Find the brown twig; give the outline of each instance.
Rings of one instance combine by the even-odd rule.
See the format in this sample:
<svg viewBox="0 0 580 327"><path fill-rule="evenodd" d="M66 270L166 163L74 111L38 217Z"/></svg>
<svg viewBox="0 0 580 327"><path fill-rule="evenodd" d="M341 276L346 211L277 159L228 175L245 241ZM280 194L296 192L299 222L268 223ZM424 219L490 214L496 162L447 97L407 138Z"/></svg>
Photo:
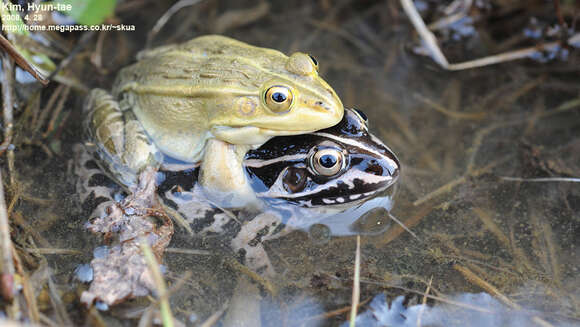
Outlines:
<svg viewBox="0 0 580 327"><path fill-rule="evenodd" d="M428 29L411 0L400 0L402 6L415 28L417 32L424 42L433 60L443 68L452 71L469 69L491 65L514 60L528 58L540 52L547 51L555 51L562 47L564 41L571 45L576 46L576 43L580 43L580 32L563 41L559 41L547 43L540 45L512 51L496 55L489 56L464 62L451 64L447 60L440 48L437 42L435 35Z"/></svg>
<svg viewBox="0 0 580 327"><path fill-rule="evenodd" d="M80 255L84 253L84 251L72 249L60 248L26 248L24 250L30 253L37 254L44 254L63 255Z"/></svg>
<svg viewBox="0 0 580 327"><path fill-rule="evenodd" d="M342 0L333 4L333 5L329 11L325 13L325 17L318 22L324 24L328 24L335 19L340 12L351 0ZM315 30L302 40L301 44L300 44L302 48L308 48L319 36L322 30L316 28ZM317 27L319 26L314 26Z"/></svg>
<svg viewBox="0 0 580 327"><path fill-rule="evenodd" d="M416 225L426 216L432 211L434 207L430 205L425 205L420 208L413 216L407 219L402 224L409 229ZM381 236L379 244L385 245L391 242L399 237L405 230L401 225L396 225L389 229L385 234Z"/></svg>
<svg viewBox="0 0 580 327"><path fill-rule="evenodd" d="M408 233L414 238L420 242L422 242L422 240L402 222L396 217L389 212L388 215L391 220L392 220L396 223L404 230Z"/></svg>
<svg viewBox="0 0 580 327"><path fill-rule="evenodd" d="M515 121L499 122L478 130L475 134L471 147L467 151L468 157L465 174L469 174L473 171L475 164L475 160L480 148L487 136L497 130L497 129L509 127L522 123L521 121L517 120Z"/></svg>
<svg viewBox="0 0 580 327"><path fill-rule="evenodd" d="M530 182L567 182L580 183L580 178L566 177L558 177L536 178L527 178L513 177L501 176L500 178L503 180L509 181Z"/></svg>
<svg viewBox="0 0 580 327"><path fill-rule="evenodd" d="M57 287L53 280L53 276L48 276L47 280L48 282L48 289L51 303L55 311L56 320L58 321L59 325L64 326L73 326L71 318Z"/></svg>
<svg viewBox="0 0 580 327"><path fill-rule="evenodd" d="M50 96L45 106L43 107L38 115L34 117L32 127L31 129L33 134L36 134L41 128L44 124L47 118L49 113L59 98L65 87L64 85L59 85Z"/></svg>
<svg viewBox="0 0 580 327"><path fill-rule="evenodd" d="M150 245L145 237L142 237L139 243L141 250L147 264L150 274L154 281L157 290L158 298L163 324L165 327L174 327L174 320L169 302L169 294L157 260Z"/></svg>
<svg viewBox="0 0 580 327"><path fill-rule="evenodd" d="M354 269L353 285L352 294L352 301L350 315L350 327L355 327L355 325L357 310L360 299L360 235L357 235L356 242L355 262Z"/></svg>
<svg viewBox="0 0 580 327"><path fill-rule="evenodd" d="M268 14L270 9L270 2L261 2L254 7L235 10L229 10L217 18L215 20L212 27L212 33L223 34L225 31L234 29L243 26L248 25L260 19Z"/></svg>
<svg viewBox="0 0 580 327"><path fill-rule="evenodd" d="M445 68L449 67L449 63L438 45L437 40L434 34L428 29L420 15L411 0L400 0L402 7L414 26L417 32L423 40L428 48L431 52L431 56L433 60L441 66Z"/></svg>
<svg viewBox="0 0 580 327"><path fill-rule="evenodd" d="M514 244L495 222L491 215L486 211L480 208L476 207L472 209L475 214L479 219L487 230L502 244L507 248L510 249L514 256L516 258L527 268L532 267L532 266L523 250Z"/></svg>
<svg viewBox="0 0 580 327"><path fill-rule="evenodd" d="M319 315L309 317L303 320L304 321L317 320L324 319L328 319L351 311L351 306L347 306L342 308L327 312L324 313ZM369 302L372 298L368 298L363 301L361 301L358 305L359 308Z"/></svg>
<svg viewBox="0 0 580 327"><path fill-rule="evenodd" d="M503 108L512 108L514 103L519 99L533 90L542 84L546 79L546 75L542 75L525 83L517 88L511 93L509 95L500 97L500 101L491 105L491 107L496 111Z"/></svg>
<svg viewBox="0 0 580 327"><path fill-rule="evenodd" d="M349 42L358 49L362 52L366 54L374 54L378 55L377 50L370 46L359 38L353 35L347 31L341 28L330 23L327 23L323 21L319 21L312 19L307 20L307 22L310 25L314 27L318 30L325 31L329 33L337 36Z"/></svg>
<svg viewBox="0 0 580 327"><path fill-rule="evenodd" d="M227 308L228 307L226 303L222 308L214 313L203 322L200 326L201 327L209 327L213 326L218 322L220 317L223 315Z"/></svg>
<svg viewBox="0 0 580 327"><path fill-rule="evenodd" d="M558 0L554 0L553 2L556 15L564 37L566 36L567 30L567 26L563 17L561 10L560 1Z"/></svg>
<svg viewBox="0 0 580 327"><path fill-rule="evenodd" d="M425 292L412 289L398 285L393 285L382 282L373 281L371 280L361 279L361 282L364 283L374 285L378 285L383 287L387 287L399 289L407 292L412 293L426 297L426 298L453 305L459 307L465 308L467 309L485 313L494 313L494 311L489 309L484 308L462 302L454 301L444 297L434 295L426 294Z"/></svg>
<svg viewBox="0 0 580 327"><path fill-rule="evenodd" d="M26 58L21 55L16 48L12 45L10 41L0 34L0 46L7 54L10 57L23 69L30 73L35 79L45 86L49 84L49 79L45 78L42 73L27 61Z"/></svg>
<svg viewBox="0 0 580 327"><path fill-rule="evenodd" d="M472 272L467 268L456 264L452 267L459 272L470 282L480 287L498 299L505 304L512 308L518 310L522 310L521 306L516 303L510 299L502 293L495 287ZM540 317L534 316L532 320L543 327L554 326Z"/></svg>
<svg viewBox="0 0 580 327"><path fill-rule="evenodd" d="M10 216L15 224L24 230L24 234L25 233L29 234L32 238L44 248L52 248L52 246L40 233L37 228L29 223L17 210Z"/></svg>
<svg viewBox="0 0 580 327"><path fill-rule="evenodd" d="M75 45L64 59L60 61L53 71L52 71L48 77L49 80L56 79L58 73L71 62L74 57L86 46L96 32L90 31L83 34ZM74 83L68 84L82 91L87 91L86 87L75 80Z"/></svg>
<svg viewBox="0 0 580 327"><path fill-rule="evenodd" d="M186 7L194 5L198 3L203 0L180 0L170 7L157 21L154 26L151 30L147 35L147 39L145 48L149 48L154 38L168 21L172 16L180 10Z"/></svg>
<svg viewBox="0 0 580 327"><path fill-rule="evenodd" d="M68 98L69 93L71 88L67 86L65 88L63 93L59 100L45 131L42 135L43 138L45 138L54 130L56 122L62 111L65 106L64 107L65 102Z"/></svg>
<svg viewBox="0 0 580 327"><path fill-rule="evenodd" d="M4 133L4 139L0 147L0 154L7 150L10 146L12 142L13 132L13 115L14 93L14 63L8 54L4 54L2 58L3 81L2 82L2 94Z"/></svg>
<svg viewBox="0 0 580 327"><path fill-rule="evenodd" d="M530 213L530 221L536 232L533 233L536 239L532 244L545 269L546 270L550 271L552 280L558 287L562 287L562 272L558 253L562 253L555 239L552 228L548 222L544 221L538 216L537 212L534 211Z"/></svg>
<svg viewBox="0 0 580 327"><path fill-rule="evenodd" d="M263 277L251 269L232 258L227 258L226 262L230 267L244 274L254 281L259 284L273 296L276 296L278 293L278 289L274 286L272 282L266 278Z"/></svg>
<svg viewBox="0 0 580 327"><path fill-rule="evenodd" d="M26 301L26 306L28 313L28 318L34 323L38 323L40 319L39 317L40 315L35 293L29 277L26 273L22 272L21 274L22 282L22 292Z"/></svg>
<svg viewBox="0 0 580 327"><path fill-rule="evenodd" d="M5 131L4 132L4 139L0 147L0 154L7 150L7 159L10 185L14 185L16 181L15 178L14 150L12 145L13 133L13 117L14 95L14 63L8 54L5 54L2 59L2 67L4 79L2 83L3 118Z"/></svg>
<svg viewBox="0 0 580 327"><path fill-rule="evenodd" d="M509 160L513 156L508 155L485 166L479 169L475 170L456 179L440 187L419 199L413 202L413 205L417 206L422 204L438 196L449 192L457 186L465 182L468 177L476 177L480 175L488 172L495 167Z"/></svg>
<svg viewBox="0 0 580 327"><path fill-rule="evenodd" d="M495 287L479 277L467 268L458 264L454 264L453 267L456 271L460 272L464 277L466 279L470 282L480 287L489 293L497 298L502 302L507 305L513 308L519 309L521 307L514 302L510 299L504 295Z"/></svg>
<svg viewBox="0 0 580 327"><path fill-rule="evenodd" d="M92 53L90 58L92 63L95 67L101 71L103 71L102 60L102 58L103 46L106 33L101 32L100 34L99 32L97 39L94 52Z"/></svg>
<svg viewBox="0 0 580 327"><path fill-rule="evenodd" d="M12 301L15 292L14 285L14 275L15 271L12 253L12 243L10 235L9 216L8 218L6 203L4 193L3 181L1 171L0 172L0 294L6 301Z"/></svg>
<svg viewBox="0 0 580 327"><path fill-rule="evenodd" d="M449 110L442 105L418 93L414 93L414 97L430 107L435 110L445 115L455 119L475 120L479 120L484 119L487 113L482 111L483 112L458 112Z"/></svg>
<svg viewBox="0 0 580 327"><path fill-rule="evenodd" d="M421 326L421 322L422 316L424 312L425 306L426 308L427 296L425 295L428 295L430 291L432 283L432 275L427 286L427 289L425 290L425 294L422 299L422 305L418 314L417 315L417 327L419 327Z"/></svg>

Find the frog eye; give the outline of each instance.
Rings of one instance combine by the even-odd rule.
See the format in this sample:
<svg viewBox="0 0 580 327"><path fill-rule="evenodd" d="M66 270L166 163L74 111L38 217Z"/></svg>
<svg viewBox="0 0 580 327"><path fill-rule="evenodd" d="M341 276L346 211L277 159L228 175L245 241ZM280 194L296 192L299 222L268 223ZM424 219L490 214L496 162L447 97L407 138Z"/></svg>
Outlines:
<svg viewBox="0 0 580 327"><path fill-rule="evenodd" d="M327 177L333 176L339 173L342 169L344 165L344 155L342 152L335 149L323 149L318 151L311 157L310 164L311 168L318 174Z"/></svg>
<svg viewBox="0 0 580 327"><path fill-rule="evenodd" d="M313 76L317 75L318 71L318 64L316 60L310 55L300 52L296 52L291 55L286 63L285 68L290 72L302 76Z"/></svg>
<svg viewBox="0 0 580 327"><path fill-rule="evenodd" d="M286 191L290 193L297 193L303 191L306 185L307 178L303 170L292 167L290 167L283 173L283 185Z"/></svg>
<svg viewBox="0 0 580 327"><path fill-rule="evenodd" d="M289 111L293 101L293 95L291 91L288 87L276 85L271 87L266 91L264 100L268 108L274 112L279 113L283 113Z"/></svg>
<svg viewBox="0 0 580 327"><path fill-rule="evenodd" d="M358 109L354 108L353 109L362 120L366 123L368 123L368 118L364 112Z"/></svg>

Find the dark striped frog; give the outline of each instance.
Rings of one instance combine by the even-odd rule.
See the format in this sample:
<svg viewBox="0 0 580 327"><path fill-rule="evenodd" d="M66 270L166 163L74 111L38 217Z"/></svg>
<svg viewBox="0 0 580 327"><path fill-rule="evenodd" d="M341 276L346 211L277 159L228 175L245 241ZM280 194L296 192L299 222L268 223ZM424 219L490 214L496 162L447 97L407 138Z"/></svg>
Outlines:
<svg viewBox="0 0 580 327"><path fill-rule="evenodd" d="M295 228L307 228L328 218L360 206L391 188L399 176L400 166L396 157L386 145L369 132L366 116L360 110L346 108L344 118L335 126L308 134L275 137L256 149L248 151L244 156L242 177L251 187L252 195L243 195L255 199L250 206L223 210L204 197L203 186L198 183L199 165L188 163L168 156L164 157L157 173L158 195L165 209L170 215L188 223L192 231L197 234L218 234L231 239L231 247L244 256L247 264L257 270L264 268L271 272L269 262L261 244L265 240L278 237ZM92 215L99 215L108 204L107 199L118 197L123 188L128 189L130 185L119 185L106 178L94 159L78 147L79 154L83 159L77 163L77 173L84 176L78 185L84 203L101 202L100 209ZM345 221L346 226L353 221Z"/></svg>

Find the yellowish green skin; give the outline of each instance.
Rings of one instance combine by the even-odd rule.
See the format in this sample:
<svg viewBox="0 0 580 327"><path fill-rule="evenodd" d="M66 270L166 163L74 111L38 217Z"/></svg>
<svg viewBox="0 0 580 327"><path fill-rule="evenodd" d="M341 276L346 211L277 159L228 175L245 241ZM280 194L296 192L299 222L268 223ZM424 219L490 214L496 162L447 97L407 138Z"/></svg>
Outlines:
<svg viewBox="0 0 580 327"><path fill-rule="evenodd" d="M289 57L276 50L255 47L227 37L212 35L196 38L183 44L167 46L141 53L136 64L121 70L113 88L114 97L123 99L133 111L149 135L161 151L181 160L189 162L199 161L202 157L206 139L213 138L234 144L260 145L273 136L282 135L302 134L332 126L341 121L344 111L341 101L333 90L318 74L318 67L309 56L303 53L296 53ZM273 85L287 86L293 94L292 104L288 110L278 112L269 108L264 98L266 90Z"/></svg>
<svg viewBox="0 0 580 327"><path fill-rule="evenodd" d="M124 186L134 182L135 176L145 166L160 165L160 153L191 163L201 162L200 182L214 198L223 193L239 193L247 202L249 187L244 182L241 161L246 149L259 146L274 136L302 134L333 126L341 120L344 113L343 105L333 89L319 76L317 63L309 55L298 52L289 57L276 50L255 47L233 39L216 35L210 35L196 38L182 44L167 46L139 53L137 63L123 69L117 77L111 95L106 91L98 89L92 91L85 106L88 115L87 128L90 139L110 171ZM286 90L290 102L276 103L271 96L272 88Z"/></svg>

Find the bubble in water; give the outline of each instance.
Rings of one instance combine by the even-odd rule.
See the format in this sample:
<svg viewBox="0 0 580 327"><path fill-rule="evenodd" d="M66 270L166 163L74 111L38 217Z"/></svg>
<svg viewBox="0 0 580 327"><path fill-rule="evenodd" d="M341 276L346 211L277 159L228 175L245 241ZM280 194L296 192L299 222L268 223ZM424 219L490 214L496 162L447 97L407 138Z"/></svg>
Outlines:
<svg viewBox="0 0 580 327"><path fill-rule="evenodd" d="M326 225L322 224L313 224L309 229L309 235L313 242L313 243L322 244L326 243L330 240L331 236L331 232L330 228Z"/></svg>
<svg viewBox="0 0 580 327"><path fill-rule="evenodd" d="M107 257L109 252L109 248L106 246L99 246L101 247L96 247L93 251L93 255L95 259L101 259Z"/></svg>
<svg viewBox="0 0 580 327"><path fill-rule="evenodd" d="M95 308L96 308L100 311L107 311L109 310L109 306L105 303L101 301L96 301L95 304Z"/></svg>
<svg viewBox="0 0 580 327"><path fill-rule="evenodd" d="M94 277L94 273L92 267L88 264L80 264L75 268L74 273L75 278L81 282L86 283L88 283L92 281Z"/></svg>

